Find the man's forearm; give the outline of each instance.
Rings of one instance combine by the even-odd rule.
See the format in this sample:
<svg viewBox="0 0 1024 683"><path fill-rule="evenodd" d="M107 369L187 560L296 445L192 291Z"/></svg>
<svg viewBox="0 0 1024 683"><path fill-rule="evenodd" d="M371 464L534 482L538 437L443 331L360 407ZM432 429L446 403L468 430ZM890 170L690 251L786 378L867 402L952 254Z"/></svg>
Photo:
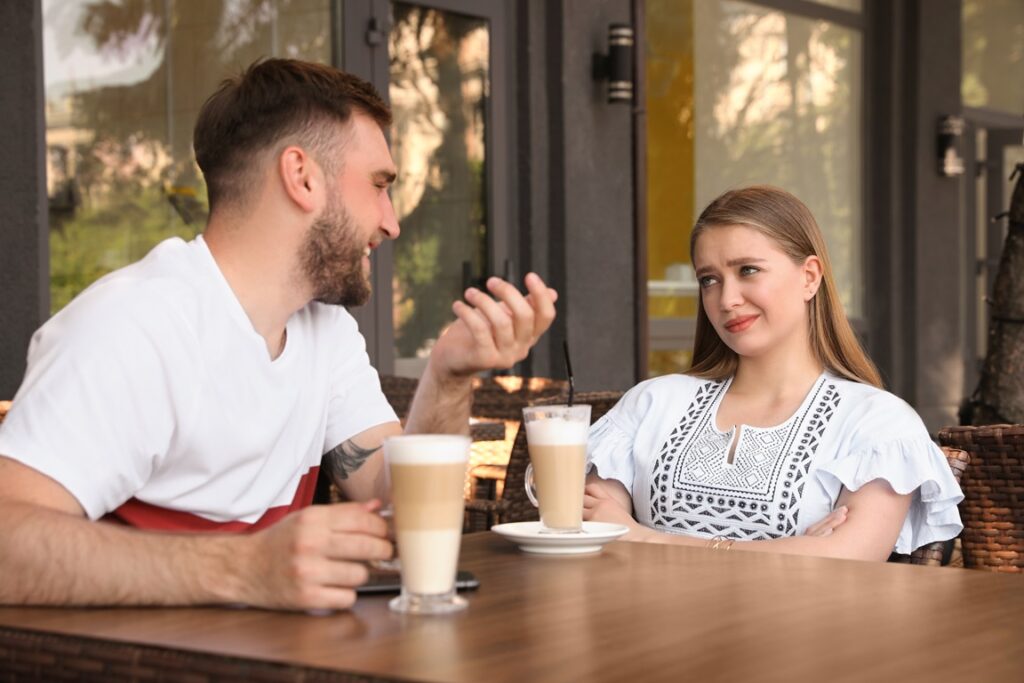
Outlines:
<svg viewBox="0 0 1024 683"><path fill-rule="evenodd" d="M445 375L435 370L429 363L418 385L405 428L406 433L425 433L468 434L472 392L472 376L463 376Z"/></svg>
<svg viewBox="0 0 1024 683"><path fill-rule="evenodd" d="M140 531L111 524L90 522L84 518L26 503L4 502L0 512L0 604L73 605L175 605L244 602L244 582L232 568L243 564L245 537L229 535L183 535Z"/></svg>

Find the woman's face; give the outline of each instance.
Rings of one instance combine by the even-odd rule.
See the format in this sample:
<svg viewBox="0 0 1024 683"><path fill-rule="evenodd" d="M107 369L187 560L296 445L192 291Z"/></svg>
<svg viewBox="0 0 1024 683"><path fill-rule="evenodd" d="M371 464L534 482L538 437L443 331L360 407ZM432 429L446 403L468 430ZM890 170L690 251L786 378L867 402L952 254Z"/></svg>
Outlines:
<svg viewBox="0 0 1024 683"><path fill-rule="evenodd" d="M794 262L770 239L754 229L739 225L715 226L702 234L696 242L693 260L705 314L723 342L741 357L754 357L794 344L806 344L808 339L808 303L813 297L821 281L821 264L817 257L809 256L800 264Z"/></svg>

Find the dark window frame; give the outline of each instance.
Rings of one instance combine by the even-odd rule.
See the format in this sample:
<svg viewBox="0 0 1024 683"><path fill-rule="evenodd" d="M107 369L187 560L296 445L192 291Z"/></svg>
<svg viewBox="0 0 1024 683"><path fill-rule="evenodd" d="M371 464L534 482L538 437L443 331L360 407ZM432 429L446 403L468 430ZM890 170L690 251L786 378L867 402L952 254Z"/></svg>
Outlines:
<svg viewBox="0 0 1024 683"><path fill-rule="evenodd" d="M514 6L500 0L401 0L407 3L486 20L489 28L489 95L485 117L485 167L487 212L488 256L494 274L518 280L516 238L517 214L515 204L517 173L515 147L515 79L511 40L513 34ZM390 30L390 0L335 0L333 11L335 36L332 36L334 64L370 81L387 101L389 88L389 63L386 40ZM367 351L374 366L383 374L393 373L395 365L394 332L392 318L392 279L394 272L393 243L385 242L377 251L372 280L374 293L369 304L351 311L367 341ZM381 41L371 46L367 39L372 21Z"/></svg>

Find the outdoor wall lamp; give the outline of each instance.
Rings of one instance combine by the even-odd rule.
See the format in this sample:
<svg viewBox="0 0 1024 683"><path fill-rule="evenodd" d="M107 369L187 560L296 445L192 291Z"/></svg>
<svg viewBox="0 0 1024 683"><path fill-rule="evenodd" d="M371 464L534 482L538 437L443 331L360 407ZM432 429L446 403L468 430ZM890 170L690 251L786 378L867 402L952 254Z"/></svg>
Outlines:
<svg viewBox="0 0 1024 683"><path fill-rule="evenodd" d="M612 103L632 103L634 87L633 62L634 31L632 25L616 23L608 26L608 54L597 53L593 54L593 76L596 81L608 80L607 102Z"/></svg>
<svg viewBox="0 0 1024 683"><path fill-rule="evenodd" d="M965 121L961 116L946 116L940 118L938 122L937 139L937 150L939 170L940 174L945 177L956 177L962 175L965 169L964 161L959 153L960 141L965 128Z"/></svg>

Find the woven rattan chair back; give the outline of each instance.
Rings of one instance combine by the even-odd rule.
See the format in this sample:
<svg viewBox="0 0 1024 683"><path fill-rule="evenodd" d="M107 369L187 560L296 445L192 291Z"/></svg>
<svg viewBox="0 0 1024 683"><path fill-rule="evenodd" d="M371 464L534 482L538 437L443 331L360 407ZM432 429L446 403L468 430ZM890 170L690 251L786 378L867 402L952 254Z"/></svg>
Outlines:
<svg viewBox="0 0 1024 683"><path fill-rule="evenodd" d="M539 519L539 513L529 500L525 491L525 472L529 459L525 428L520 425L513 447L506 474L502 496L502 504L496 521L507 522L533 521ZM622 396L622 392L582 392L573 397L575 403L591 405L591 422L596 421L611 409ZM539 400L534 405L556 404L565 401L562 397Z"/></svg>
<svg viewBox="0 0 1024 683"><path fill-rule="evenodd" d="M970 466L964 474L962 485L965 498L959 507L964 528L962 539L964 567L1011 573L1024 573L1024 425L992 425L973 427L950 427L939 431L939 440L943 445L966 450L970 455Z"/></svg>
<svg viewBox="0 0 1024 683"><path fill-rule="evenodd" d="M403 424L408 415L415 392L419 381L414 378L402 377L391 375L380 375L381 389Z"/></svg>
<svg viewBox="0 0 1024 683"><path fill-rule="evenodd" d="M475 418L485 418L509 420L521 420L521 409L534 401L566 395L568 388L567 381L540 377L528 378L513 376L502 376L490 378L474 378L473 385L471 416ZM418 383L418 379L389 375L380 375L382 390L401 420L406 420Z"/></svg>
<svg viewBox="0 0 1024 683"><path fill-rule="evenodd" d="M941 566L948 555L948 547L952 545L953 541L937 541L923 546L915 550L909 555L903 555L893 554L889 560L893 562L932 566ZM960 483L963 474L971 460L970 455L965 451L958 448L943 446L942 450L950 467L955 480Z"/></svg>
<svg viewBox="0 0 1024 683"><path fill-rule="evenodd" d="M563 400L568 391L568 381L539 377L529 378L514 376L500 376L489 378L478 378L474 380L473 399L471 414L474 418L485 418L521 422L523 408L538 401L549 399L557 401Z"/></svg>

